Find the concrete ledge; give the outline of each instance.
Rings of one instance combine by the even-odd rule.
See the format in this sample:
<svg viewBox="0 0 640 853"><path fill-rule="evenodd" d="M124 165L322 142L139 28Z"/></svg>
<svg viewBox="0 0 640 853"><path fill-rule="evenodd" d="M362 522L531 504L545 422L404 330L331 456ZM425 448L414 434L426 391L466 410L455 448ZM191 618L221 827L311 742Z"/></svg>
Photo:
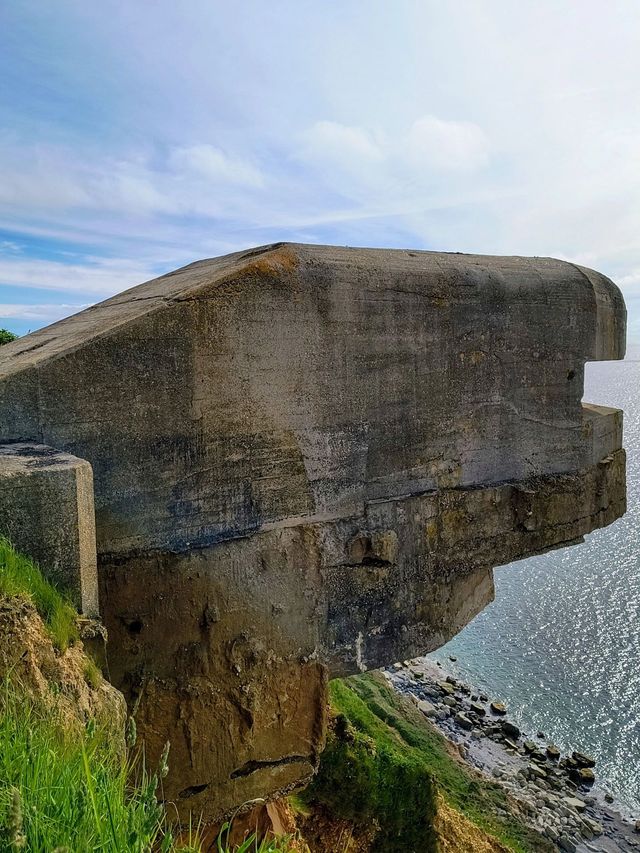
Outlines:
<svg viewBox="0 0 640 853"><path fill-rule="evenodd" d="M98 592L92 467L86 461L43 445L28 443L0 444L0 534L8 537L16 548L36 561L47 578L66 590L78 609L90 616L98 615Z"/></svg>

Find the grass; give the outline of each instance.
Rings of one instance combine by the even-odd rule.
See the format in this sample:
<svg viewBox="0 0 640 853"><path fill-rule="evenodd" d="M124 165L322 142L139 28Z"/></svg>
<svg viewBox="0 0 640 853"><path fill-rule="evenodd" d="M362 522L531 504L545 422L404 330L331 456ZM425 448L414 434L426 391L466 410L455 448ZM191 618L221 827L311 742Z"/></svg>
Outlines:
<svg viewBox="0 0 640 853"><path fill-rule="evenodd" d="M326 748L321 757L320 771L307 790L299 796L308 803L317 802L328 808L333 815L360 825L370 825L373 821L380 827L373 844L373 850L395 853L418 850L428 853L437 849L437 840L433 825L436 809L436 789L431 768L419 749L412 748L400 740L392 729L376 716L352 687L352 679L331 682L331 701L336 714L329 732Z"/></svg>
<svg viewBox="0 0 640 853"><path fill-rule="evenodd" d="M91 722L87 727L84 737L69 736L34 704L14 692L9 682L5 680L0 721L0 837L4 842L0 849L11 850L25 849L34 853L49 853L56 850L81 851L129 851L139 853L149 850L161 835L163 812L156 799L157 778L144 774L138 787L129 788L127 779L131 768L118 756L112 745Z"/></svg>
<svg viewBox="0 0 640 853"><path fill-rule="evenodd" d="M34 703L15 692L9 680L2 685L0 724L0 850L39 853L65 852L136 853L202 853L196 829L186 841L176 842L162 803L162 780L167 768L166 756L157 772L153 774L124 762L110 740L90 721L82 737L68 735ZM290 846L288 838L259 840L253 835L233 849L233 853L289 853ZM227 841L230 827L224 826L217 843L218 853L232 853ZM137 774L139 782L133 785L129 781Z"/></svg>
<svg viewBox="0 0 640 853"><path fill-rule="evenodd" d="M229 845L228 840L231 829L231 823L225 823L217 840L217 849L218 853L294 853L294 849L291 846L289 837L269 838L259 840L255 834L250 835L240 844L235 846L232 851Z"/></svg>
<svg viewBox="0 0 640 853"><path fill-rule="evenodd" d="M506 795L500 786L479 777L452 756L445 740L408 701L387 687L380 676L373 674L353 677L345 681L333 681L330 686L332 705L339 714L343 715L358 735L370 739L378 753L394 750L421 768L421 772L435 781L438 790L450 805L517 853L541 853L554 850L553 846L513 817L501 817L499 810L510 811ZM307 800L315 798L326 803L332 796L330 789L331 779L337 786L336 769L330 751L322 756L319 776L302 796ZM406 785L403 775L388 777L387 784L398 788L397 797L403 796L402 809L409 809L418 823L429 821L431 813L420 813L415 786ZM351 786L341 785L332 797L345 814L353 811L360 794ZM359 762L359 770L352 771L359 785L368 786L367 764L353 754L349 757ZM403 847L381 846L380 850L401 850ZM340 801L349 798L353 792L355 799L341 806ZM330 763L326 767L326 754Z"/></svg>
<svg viewBox="0 0 640 853"><path fill-rule="evenodd" d="M84 678L88 686L93 689L97 689L101 683L102 677L100 670L92 659L87 658L84 665L83 672Z"/></svg>
<svg viewBox="0 0 640 853"><path fill-rule="evenodd" d="M56 648L63 651L78 638L78 632L76 624L77 613L66 597L46 580L37 566L33 561L17 552L6 538L0 536L0 596L25 598L31 601L42 618Z"/></svg>

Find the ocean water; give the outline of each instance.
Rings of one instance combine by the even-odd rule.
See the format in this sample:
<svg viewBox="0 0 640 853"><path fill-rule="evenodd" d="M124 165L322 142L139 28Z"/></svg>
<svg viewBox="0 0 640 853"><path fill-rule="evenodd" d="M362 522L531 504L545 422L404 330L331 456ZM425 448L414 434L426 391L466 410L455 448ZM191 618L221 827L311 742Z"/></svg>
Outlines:
<svg viewBox="0 0 640 853"><path fill-rule="evenodd" d="M596 756L598 780L640 817L640 351L636 350L625 361L588 364L584 400L625 409L624 444L627 450L628 510L626 516L607 528L589 535L582 544L495 569L496 599L447 646L430 655L483 691L507 701L511 715L528 733L542 732L564 750L579 748ZM457 657L456 663L449 663L448 655Z"/></svg>

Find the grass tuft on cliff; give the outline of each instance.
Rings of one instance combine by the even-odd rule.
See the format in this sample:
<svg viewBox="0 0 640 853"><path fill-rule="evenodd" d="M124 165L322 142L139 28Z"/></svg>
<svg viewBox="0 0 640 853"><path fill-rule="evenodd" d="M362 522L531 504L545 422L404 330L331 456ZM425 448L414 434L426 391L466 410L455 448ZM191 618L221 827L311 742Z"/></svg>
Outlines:
<svg viewBox="0 0 640 853"><path fill-rule="evenodd" d="M374 822L379 827L371 849L391 853L419 850L430 853L438 848L433 823L436 811L436 790L431 769L421 751L404 743L390 727L373 712L354 688L355 679L333 681L330 686L331 703L335 714L328 732L327 746L321 757L320 771L300 798L309 803L318 803L327 808L332 815L363 827Z"/></svg>
<svg viewBox="0 0 640 853"><path fill-rule="evenodd" d="M446 741L411 703L387 687L380 675L369 674L330 682L331 703L335 717L329 733L327 747L321 758L319 773L301 796L306 803L323 805L333 814L356 824L373 820L381 827L373 843L372 851L400 853L410 850L430 851L438 849L433 825L438 793L457 811L510 849L519 853L541 853L553 850L552 845L530 830L514 816L503 817L511 811L506 794L499 786L483 779L454 758Z"/></svg>
<svg viewBox="0 0 640 853"><path fill-rule="evenodd" d="M34 704L14 692L9 681L5 681L0 721L0 847L4 850L28 850L34 853L49 853L57 849L143 852L149 850L160 833L162 813L155 796L156 780L147 778L137 787L129 789L127 781L128 768L90 721L83 738L69 737Z"/></svg>
<svg viewBox="0 0 640 853"><path fill-rule="evenodd" d="M78 638L76 623L77 613L67 599L45 579L40 570L33 561L17 552L6 538L0 536L0 596L25 598L32 602L47 627L54 645L58 650L63 651Z"/></svg>
<svg viewBox="0 0 640 853"><path fill-rule="evenodd" d="M132 769L92 721L88 723L83 737L69 736L34 703L17 694L5 678L0 702L0 850L45 853L56 851L94 851L110 853L203 853L196 831L190 841L177 841L168 823L162 800L162 770L155 774L139 771L137 785L131 785ZM287 853L289 846L286 840L257 841L253 835L237 850L246 853ZM220 853L232 853L222 834L217 848Z"/></svg>

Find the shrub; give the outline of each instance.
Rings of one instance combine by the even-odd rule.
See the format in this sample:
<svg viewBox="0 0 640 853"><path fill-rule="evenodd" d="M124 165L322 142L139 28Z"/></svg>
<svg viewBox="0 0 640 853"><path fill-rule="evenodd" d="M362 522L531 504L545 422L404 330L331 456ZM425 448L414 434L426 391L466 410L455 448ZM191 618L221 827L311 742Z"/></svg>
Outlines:
<svg viewBox="0 0 640 853"><path fill-rule="evenodd" d="M11 342L17 339L18 336L11 332L5 329L0 328L0 346Z"/></svg>

